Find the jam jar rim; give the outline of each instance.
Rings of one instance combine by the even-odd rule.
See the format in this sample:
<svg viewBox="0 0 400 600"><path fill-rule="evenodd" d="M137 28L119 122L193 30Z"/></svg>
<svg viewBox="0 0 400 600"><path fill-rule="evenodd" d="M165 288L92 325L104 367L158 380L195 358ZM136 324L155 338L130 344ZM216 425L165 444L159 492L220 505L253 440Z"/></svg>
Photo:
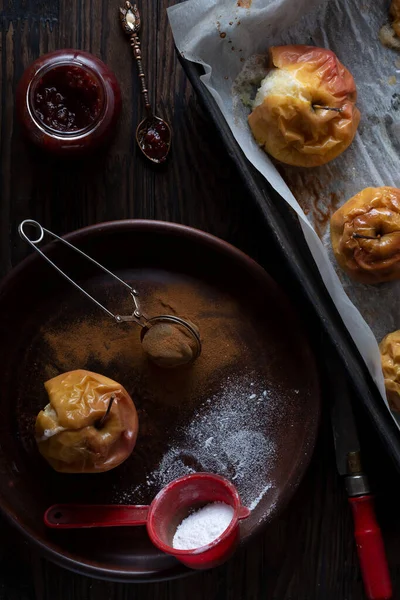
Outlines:
<svg viewBox="0 0 400 600"><path fill-rule="evenodd" d="M101 77L88 65L78 59L71 60L61 57L50 64L43 64L34 74L29 83L26 93L26 104L29 115L36 126L44 133L56 139L65 140L73 140L83 138L97 129L103 120L106 113L107 105L107 97L105 84ZM72 132L63 132L48 126L39 119L35 113L33 106L32 94L34 89L34 85L39 77L43 77L46 73L61 66L76 66L81 68L92 75L101 88L102 98L102 107L100 113L92 123L86 127Z"/></svg>

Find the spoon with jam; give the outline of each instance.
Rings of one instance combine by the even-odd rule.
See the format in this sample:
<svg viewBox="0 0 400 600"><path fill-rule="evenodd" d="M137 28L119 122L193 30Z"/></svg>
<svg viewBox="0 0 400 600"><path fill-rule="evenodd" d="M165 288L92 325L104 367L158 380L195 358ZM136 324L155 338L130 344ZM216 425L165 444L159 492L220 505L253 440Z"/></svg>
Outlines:
<svg viewBox="0 0 400 600"><path fill-rule="evenodd" d="M120 9L121 24L125 33L130 36L130 41L137 64L139 77L147 115L139 124L136 131L136 140L141 150L146 157L153 162L159 164L165 162L171 146L171 131L168 123L159 117L155 116L151 107L143 69L139 35L141 24L140 14L136 4L126 1L124 7Z"/></svg>

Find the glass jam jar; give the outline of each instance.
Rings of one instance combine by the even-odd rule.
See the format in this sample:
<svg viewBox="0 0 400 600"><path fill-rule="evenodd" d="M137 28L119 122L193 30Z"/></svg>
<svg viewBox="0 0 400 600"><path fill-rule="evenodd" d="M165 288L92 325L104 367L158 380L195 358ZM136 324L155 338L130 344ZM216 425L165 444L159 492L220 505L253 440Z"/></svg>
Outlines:
<svg viewBox="0 0 400 600"><path fill-rule="evenodd" d="M114 133L121 110L121 94L119 85L112 71L98 58L86 52L67 49L54 52L41 56L26 69L18 85L16 96L17 115L28 138L44 150L64 156L80 155L94 150L109 141Z"/></svg>

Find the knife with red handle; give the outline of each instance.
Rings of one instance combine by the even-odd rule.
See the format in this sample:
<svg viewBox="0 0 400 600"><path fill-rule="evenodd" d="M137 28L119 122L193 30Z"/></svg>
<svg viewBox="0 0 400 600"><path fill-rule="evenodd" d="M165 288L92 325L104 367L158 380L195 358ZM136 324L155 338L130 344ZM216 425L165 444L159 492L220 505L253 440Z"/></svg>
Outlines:
<svg viewBox="0 0 400 600"><path fill-rule="evenodd" d="M392 588L382 535L380 528L376 519L373 498L370 494L367 478L361 471L361 464L360 471L346 477L346 488L353 513L355 536L359 561L367 597L370 600L388 600L392 598Z"/></svg>
<svg viewBox="0 0 400 600"><path fill-rule="evenodd" d="M359 560L367 597L372 600L386 600L392 598L392 589L381 531L376 520L372 496L366 495L349 499L353 512L355 527L355 534Z"/></svg>
<svg viewBox="0 0 400 600"><path fill-rule="evenodd" d="M360 447L352 409L349 390L345 379L345 375L339 371L335 373L333 390L335 395L332 400L331 415L335 446L336 460L339 473L345 478L345 485L353 515L355 536L359 561L366 594L368 600L390 600L392 596L392 588L382 535L376 519L373 499L371 495L368 480L362 469L360 455Z"/></svg>

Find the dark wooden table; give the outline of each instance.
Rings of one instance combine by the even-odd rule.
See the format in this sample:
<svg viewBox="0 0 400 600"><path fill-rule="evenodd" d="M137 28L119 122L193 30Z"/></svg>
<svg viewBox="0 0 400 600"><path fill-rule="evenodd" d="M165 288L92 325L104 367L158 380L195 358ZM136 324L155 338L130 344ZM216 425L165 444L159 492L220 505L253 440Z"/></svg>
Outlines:
<svg viewBox="0 0 400 600"><path fill-rule="evenodd" d="M257 259L266 243L257 212L248 202L240 181L207 119L203 114L176 58L166 15L168 0L148 0L142 4L144 22L143 51L150 89L160 114L170 121L174 132L173 153L169 164L161 171L155 170L140 157L132 134L142 112L135 70L128 43L121 33L117 15L118 0L0 0L1 37L0 105L1 184L0 207L0 276L4 275L28 253L17 237L17 225L23 218L35 218L58 233L65 233L82 226L107 220L137 218L169 220L201 228L231 242ZM261 536L226 565L213 571L166 583L131 585L97 581L64 570L44 560L8 524L0 520L0 599L77 600L129 599L156 600L360 600L364 597L352 531L352 522L342 481L337 476L327 410L324 404L321 433L308 473L288 508ZM123 92L124 112L116 140L105 157L68 166L62 162L46 161L22 140L14 112L14 97L16 85L25 67L40 54L63 47L75 47L90 51L105 60L118 76ZM359 414L369 473L377 491L377 509L385 540L394 584L394 598L400 598L400 489L398 476L381 449L375 433Z"/></svg>

